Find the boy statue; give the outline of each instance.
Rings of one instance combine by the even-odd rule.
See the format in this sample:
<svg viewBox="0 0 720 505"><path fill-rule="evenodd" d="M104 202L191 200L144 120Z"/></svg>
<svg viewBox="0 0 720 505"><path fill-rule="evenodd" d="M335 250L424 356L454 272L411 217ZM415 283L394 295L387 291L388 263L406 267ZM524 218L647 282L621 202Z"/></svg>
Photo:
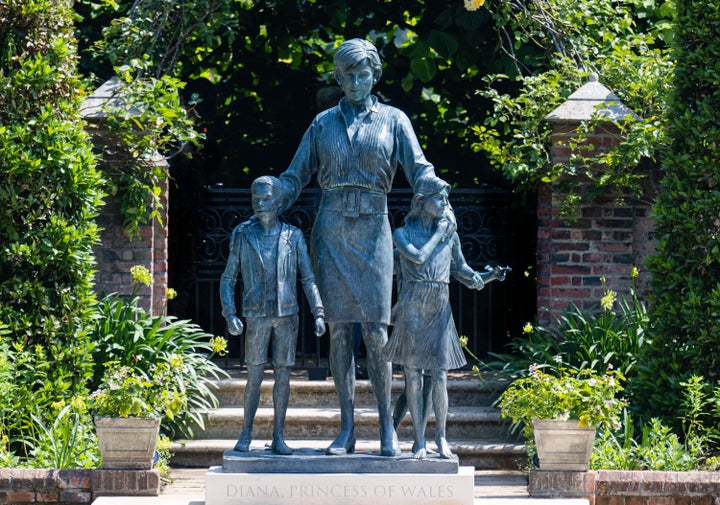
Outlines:
<svg viewBox="0 0 720 505"><path fill-rule="evenodd" d="M272 340L274 429L270 449L274 454L289 455L294 452L284 441L283 431L289 396L290 371L294 365L298 328L297 273L315 319L315 333L318 337L326 332L324 311L304 238L300 229L279 221L278 214L283 204L279 179L269 176L263 176L254 180L251 187L252 203L255 218L241 223L232 231L229 257L220 281L220 293L223 315L233 336L242 334L244 325L236 313L235 300L235 287L237 276L241 275L243 283L242 316L246 319L245 358L248 376L244 397L244 420L242 430L234 451L249 452L254 419L259 403L261 386L270 343Z"/></svg>

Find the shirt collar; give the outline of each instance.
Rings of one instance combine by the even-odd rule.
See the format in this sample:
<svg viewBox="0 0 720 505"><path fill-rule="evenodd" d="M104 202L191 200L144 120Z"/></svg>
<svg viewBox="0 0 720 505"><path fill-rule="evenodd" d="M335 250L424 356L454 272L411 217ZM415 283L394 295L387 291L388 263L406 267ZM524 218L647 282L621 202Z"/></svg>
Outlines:
<svg viewBox="0 0 720 505"><path fill-rule="evenodd" d="M374 95L370 95L371 103L367 110L362 111L361 114L364 113L377 112L378 108L378 98ZM347 102L345 97L342 97L339 102L338 113L343 114L347 112L349 106Z"/></svg>

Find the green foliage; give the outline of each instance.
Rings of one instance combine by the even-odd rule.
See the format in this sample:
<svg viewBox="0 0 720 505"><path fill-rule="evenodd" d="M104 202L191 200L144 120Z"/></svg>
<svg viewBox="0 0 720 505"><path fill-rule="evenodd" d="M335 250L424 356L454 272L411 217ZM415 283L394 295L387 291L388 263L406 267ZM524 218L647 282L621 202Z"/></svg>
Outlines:
<svg viewBox="0 0 720 505"><path fill-rule="evenodd" d="M632 269L629 301L625 296L618 300L615 292L608 290L600 302L601 308L593 308L583 311L572 303L552 327L545 327L526 324L524 329L525 333L509 342L507 354L491 354L492 361L479 364L481 371L509 378L527 375L531 367L538 364L552 371L558 362L579 370L591 369L602 375L613 368L629 379L634 375L639 353L642 347L646 345L649 320L645 306L637 297L635 287L636 269Z"/></svg>
<svg viewBox="0 0 720 505"><path fill-rule="evenodd" d="M720 129L717 120L717 111L720 106L720 90L717 85L720 63L715 56L720 49L720 7L701 1L677 1L677 18L675 24L674 58L676 62L672 95L668 98L667 137L672 139L669 151L664 160L664 175L660 197L654 209L658 242L656 253L648 262L653 281L653 295L650 314L654 324L650 345L642 357L641 377L629 388L638 414L645 418L659 414L668 425L679 427L675 414L682 402L681 385L693 375L700 375L712 383L720 379L720 259L720 247L718 243L720 195L718 180Z"/></svg>
<svg viewBox="0 0 720 505"><path fill-rule="evenodd" d="M700 454L707 462L712 453L717 454L720 449L720 382L712 383L705 382L703 377L693 376L687 381L680 384L683 389L682 415L680 417L682 424L684 444L695 454Z"/></svg>
<svg viewBox="0 0 720 505"><path fill-rule="evenodd" d="M559 367L559 375L553 375L543 372L539 367L535 367L529 376L515 380L501 395L498 403L502 417L511 417L514 428L521 427L527 440L532 440L533 430L532 419L561 420L578 420L581 427L593 426L599 427L608 426L619 427L619 417L626 403L618 395L624 390L620 383L625 378L613 371L600 375L591 370L580 371Z"/></svg>
<svg viewBox="0 0 720 505"><path fill-rule="evenodd" d="M210 53L222 38L233 39L238 17L237 11L252 4L246 1L234 2L230 0L209 0L201 2L190 0L169 2L164 0L106 1L98 3L90 0L79 0L75 9L83 18L80 28L80 38L88 46L94 59L110 68L126 65L133 59L147 59L152 62L147 71L157 79L165 75L173 75L189 56L195 54L194 59L201 59Z"/></svg>
<svg viewBox="0 0 720 505"><path fill-rule="evenodd" d="M635 436L635 424L626 411L623 432L614 432L608 429L599 432L595 445L591 466L596 469L653 470L687 471L700 469L707 470L717 470L720 466L716 457L720 435L717 422L720 403L720 384L713 389L699 377L695 376L682 384L683 403L678 417L682 420L683 432L681 437L658 418L651 418L642 428L639 440Z"/></svg>
<svg viewBox="0 0 720 505"><path fill-rule="evenodd" d="M129 369L150 378L159 370L173 371L164 385L169 393L178 392L183 394L187 403L186 408L170 417L164 416L162 427L164 431L172 435L179 432L191 437L193 425L203 426L202 412L217 405L217 401L206 379L215 379L227 375L210 358L215 353L221 353L225 350L217 345L217 339L206 333L197 325L187 320L180 320L173 316L153 316L140 306L140 300L136 293L142 282L150 283L145 269L133 267L134 291L129 297L113 294L108 295L99 302L99 316L90 334L97 344L93 357L96 367L90 390L99 389L103 380L107 381L121 369Z"/></svg>
<svg viewBox="0 0 720 505"><path fill-rule="evenodd" d="M12 362L7 351L8 347L8 342L2 339L10 333L6 325L0 321L0 390L2 390L5 398L14 396L15 383ZM0 467L4 467L17 466L19 459L11 449L11 443L15 441L10 439L11 430L7 423L8 414L10 413L9 406L5 401L0 402Z"/></svg>
<svg viewBox="0 0 720 505"><path fill-rule="evenodd" d="M489 1L486 7L493 15L503 49L514 60L514 72L509 77L502 74L485 77L486 87L479 92L492 103L492 113L471 127L477 138L474 149L485 152L491 164L522 187L533 188L542 183L555 183L553 188L564 195L564 214L573 215L579 201L610 193L620 197L641 195L643 174L634 171L639 162L645 159L655 161L664 148L663 131L658 118L662 116L672 65L662 40L670 36L667 26L661 31L652 23L638 28L635 20L640 16L657 16L662 19L671 14L669 9L648 11L641 2L620 3L603 0L535 0L528 2ZM592 71L600 75L600 80L617 94L624 104L641 117L617 123L621 136L620 147L603 151L588 150L584 143L588 133L603 121L599 117L582 125L576 138L569 142L567 147L577 150L568 163L552 164L550 154L550 126L544 118L586 80ZM527 52L527 46L535 47L537 52Z"/></svg>
<svg viewBox="0 0 720 505"><path fill-rule="evenodd" d="M42 468L94 468L99 466L100 458L97 440L91 419L83 409L78 410L70 403L64 407L50 425L46 425L42 419L36 416L32 416L38 433L30 441L32 448L32 458L29 462L33 467Z"/></svg>
<svg viewBox="0 0 720 505"><path fill-rule="evenodd" d="M189 115L195 103L191 101L182 105L180 98L183 82L166 74L156 78L143 77L143 73L149 68L151 62L140 60L131 60L128 64L116 68L118 78L122 84L113 99L107 102L103 108L103 118L94 122L92 127L96 128L95 142L100 151L102 170L107 179L106 192L121 202L121 212L124 218L124 227L129 235L139 235L139 226L155 219L160 220L162 205L160 184L167 176L166 158L171 157L182 151L186 145L197 143L201 135L196 132Z"/></svg>
<svg viewBox="0 0 720 505"><path fill-rule="evenodd" d="M623 409L621 427L618 431L611 428L605 428L597 431L590 463L591 469L620 470L632 470L636 469L636 464L632 455L632 451L636 445L634 438L634 423L627 409Z"/></svg>
<svg viewBox="0 0 720 505"><path fill-rule="evenodd" d="M81 63L95 86L112 78L120 79L123 86L104 109L104 118L93 125L96 129L95 141L101 156L101 168L107 180L105 192L120 202L126 232L132 237L140 233L137 227L161 216L160 184L168 178L165 160L181 154L185 157L202 136L194 127L191 118L195 113L196 98L190 95L182 99L184 83L176 77L183 64L178 60L192 54L201 55L219 43L220 37L232 38L235 15L230 9L233 1L223 0L169 2L165 0L109 1L79 0L73 5L79 21L77 31L84 58Z"/></svg>
<svg viewBox="0 0 720 505"><path fill-rule="evenodd" d="M0 336L2 396L0 411L4 434L15 453L25 457L33 413L48 422L60 411L55 405L82 393L91 370L90 348L87 329L93 316L94 295L92 291L93 260L92 248L99 238L94 219L101 201L98 189L102 181L96 169L91 146L78 115L80 83L76 76L76 50L73 36L72 13L67 3L44 0L9 0L4 2L0 38L0 92L2 96L0 111L0 198L4 203L0 218L0 321L7 325L8 333Z"/></svg>
<svg viewBox="0 0 720 505"><path fill-rule="evenodd" d="M626 434L619 436L608 430L602 431L596 439L595 445L591 461L591 468L596 469L679 471L689 471L698 469L696 457L680 441L678 436L674 433L657 418L653 418L642 429L641 440L637 442ZM632 423L631 418L627 416L626 423Z"/></svg>
<svg viewBox="0 0 720 505"><path fill-rule="evenodd" d="M158 457L154 467L158 469L162 478L168 479L171 471L170 462L172 455L171 450L172 444L172 440L163 435L159 435L156 449L156 453Z"/></svg>
<svg viewBox="0 0 720 505"><path fill-rule="evenodd" d="M175 369L165 362L149 366L148 373L126 366L121 366L113 362L105 363L105 372L98 389L92 392L88 400L88 407L95 416L108 417L160 417L171 421L187 407L187 399L182 385L182 358L178 356L174 361Z"/></svg>

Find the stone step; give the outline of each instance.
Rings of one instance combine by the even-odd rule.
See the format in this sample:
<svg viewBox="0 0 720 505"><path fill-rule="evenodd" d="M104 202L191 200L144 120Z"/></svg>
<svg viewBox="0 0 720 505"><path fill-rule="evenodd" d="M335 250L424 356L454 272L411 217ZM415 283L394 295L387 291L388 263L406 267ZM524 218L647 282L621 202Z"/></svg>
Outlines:
<svg viewBox="0 0 720 505"><path fill-rule="evenodd" d="M495 382L482 382L478 380L461 379L448 381L448 392L449 406L490 406L497 397L501 385ZM290 406L303 407L336 406L338 401L334 385L331 378L315 381L303 380L291 380ZM243 396L246 384L246 379L229 379L225 380L210 381L211 389L218 399L221 407L243 406ZM355 391L355 404L359 407L372 407L377 403L369 380L357 380ZM265 378L261 386L261 406L272 406L273 381ZM404 389L404 382L400 380L394 380L392 385L393 397L393 402Z"/></svg>
<svg viewBox="0 0 720 505"><path fill-rule="evenodd" d="M493 440L473 440L449 440L450 448L458 457L461 465L473 466L478 470L517 470L526 459L525 445ZM236 439L178 440L174 442L171 451L173 455L171 461L172 467L194 468L221 465L224 452L234 447ZM293 449L310 448L322 451L332 443L332 439L293 439L289 438L285 440ZM358 440L356 444L356 452L380 452L379 441ZM251 446L251 450L262 450L270 444L270 439L255 438ZM400 440L400 446L403 452L409 452L413 446L410 440ZM428 448L436 450L434 442L428 439Z"/></svg>
<svg viewBox="0 0 720 505"><path fill-rule="evenodd" d="M508 432L502 421L498 410L491 407L459 407L451 406L448 412L446 430L448 439L504 439ZM339 431L340 411L336 408L310 407L291 407L286 410L285 438L316 439L323 439ZM195 428L195 438L201 439L234 438L238 435L243 423L244 416L243 407L223 407L206 412L204 416L204 429ZM372 439L378 437L378 417L377 410L372 408L355 408L355 431L358 438ZM258 408L254 421L253 435L257 438L268 438L272 436L274 414L271 407ZM401 439L412 439L412 424L410 416L406 415L397 430ZM433 438L434 416L430 416L427 438Z"/></svg>

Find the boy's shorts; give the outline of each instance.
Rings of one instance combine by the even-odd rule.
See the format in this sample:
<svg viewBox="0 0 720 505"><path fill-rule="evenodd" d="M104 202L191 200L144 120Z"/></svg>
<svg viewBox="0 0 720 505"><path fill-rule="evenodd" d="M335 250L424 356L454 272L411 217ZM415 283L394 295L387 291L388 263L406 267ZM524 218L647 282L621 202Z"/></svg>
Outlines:
<svg viewBox="0 0 720 505"><path fill-rule="evenodd" d="M251 317L246 319L245 350L245 362L246 366L263 365L268 362L268 355L269 345L272 340L272 366L295 366L295 354L299 324L299 317L296 313L290 316L276 317Z"/></svg>

